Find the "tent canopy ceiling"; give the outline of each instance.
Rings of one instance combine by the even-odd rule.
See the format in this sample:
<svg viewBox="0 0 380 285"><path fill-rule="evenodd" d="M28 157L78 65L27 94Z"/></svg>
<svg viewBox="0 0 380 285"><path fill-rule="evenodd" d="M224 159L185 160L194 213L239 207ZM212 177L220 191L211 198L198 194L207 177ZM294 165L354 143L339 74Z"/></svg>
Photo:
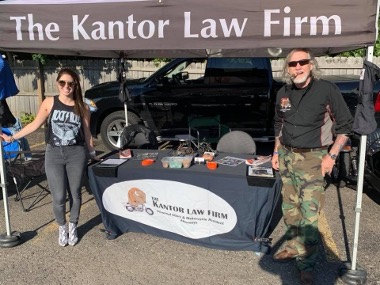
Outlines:
<svg viewBox="0 0 380 285"><path fill-rule="evenodd" d="M128 58L187 57L224 56L282 56L293 47L311 48L316 55L333 54L374 44L377 34L378 0L308 0L298 1L286 0L282 1L272 0L115 0L108 1L92 0L64 0L58 1L36 0L0 0L0 50L15 52L118 58L121 52Z"/></svg>

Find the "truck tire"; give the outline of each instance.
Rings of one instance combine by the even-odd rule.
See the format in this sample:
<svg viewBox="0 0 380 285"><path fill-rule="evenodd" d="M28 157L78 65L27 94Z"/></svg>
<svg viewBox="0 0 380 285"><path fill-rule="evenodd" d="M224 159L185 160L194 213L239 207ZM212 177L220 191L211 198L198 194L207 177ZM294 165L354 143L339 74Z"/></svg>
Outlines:
<svg viewBox="0 0 380 285"><path fill-rule="evenodd" d="M118 111L110 114L104 119L101 125L100 132L101 137L104 144L108 149L113 150L117 149L117 143L119 136L123 130L126 124L125 119L125 115L124 111ZM139 123L139 117L134 113L128 111L127 116L128 114L128 125L135 124Z"/></svg>

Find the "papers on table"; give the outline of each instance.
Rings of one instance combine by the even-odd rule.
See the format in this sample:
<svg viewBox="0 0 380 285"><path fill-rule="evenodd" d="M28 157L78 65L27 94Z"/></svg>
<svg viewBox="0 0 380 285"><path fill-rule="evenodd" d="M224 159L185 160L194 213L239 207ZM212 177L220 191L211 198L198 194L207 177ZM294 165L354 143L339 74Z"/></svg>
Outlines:
<svg viewBox="0 0 380 285"><path fill-rule="evenodd" d="M266 163L270 161L271 161L272 156L270 155L266 156L258 156L251 159L247 159L246 162L247 165L256 166L258 166Z"/></svg>
<svg viewBox="0 0 380 285"><path fill-rule="evenodd" d="M216 161L219 164L230 166L235 166L240 165L240 164L245 162L247 160L240 158L233 157L229 156L227 156L225 157L220 159Z"/></svg>
<svg viewBox="0 0 380 285"><path fill-rule="evenodd" d="M103 166L107 166L111 167L120 165L128 160L124 158L123 159L117 158L109 158L101 162L100 163L99 165Z"/></svg>

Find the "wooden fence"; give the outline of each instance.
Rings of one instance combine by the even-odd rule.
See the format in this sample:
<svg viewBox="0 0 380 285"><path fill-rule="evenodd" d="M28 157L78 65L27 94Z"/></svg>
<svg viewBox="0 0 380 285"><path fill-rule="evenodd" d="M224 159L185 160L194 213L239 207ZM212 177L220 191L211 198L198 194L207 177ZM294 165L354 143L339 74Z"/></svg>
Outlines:
<svg viewBox="0 0 380 285"><path fill-rule="evenodd" d="M43 66L44 92L45 96L49 96L57 94L55 83L58 72L62 67L68 67L76 70L80 76L83 92L97 84L113 80L117 80L119 64L117 60L86 60L64 61L49 61ZM26 113L35 115L37 113L41 98L40 97L41 91L39 85L40 73L38 64L34 61L16 61L10 63L18 87L20 91L18 95L8 99L7 100L11 110L15 116L20 117L22 113ZM363 63L363 59L354 57L334 57L318 57L318 63L323 74L328 75L354 74L359 76ZM158 64L152 61L144 61L132 60L126 62L127 78L138 78L147 77L166 63L163 62ZM284 60L272 60L273 77L281 77L281 71ZM190 77L197 74L206 68L201 65L196 65L190 71ZM379 66L380 61L380 57L375 57L373 62Z"/></svg>

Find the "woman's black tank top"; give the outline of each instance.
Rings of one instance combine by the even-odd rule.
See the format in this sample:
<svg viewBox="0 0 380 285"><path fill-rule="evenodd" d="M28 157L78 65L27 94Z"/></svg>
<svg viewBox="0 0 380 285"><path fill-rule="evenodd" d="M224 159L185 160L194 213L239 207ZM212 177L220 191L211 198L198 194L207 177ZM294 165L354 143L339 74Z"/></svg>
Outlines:
<svg viewBox="0 0 380 285"><path fill-rule="evenodd" d="M80 116L74 113L74 106L69 106L64 104L59 100L58 96L55 96L53 106L48 118L47 122L48 126L46 134L46 143L57 147L61 146L82 145L84 144L84 134L83 129L82 120Z"/></svg>

